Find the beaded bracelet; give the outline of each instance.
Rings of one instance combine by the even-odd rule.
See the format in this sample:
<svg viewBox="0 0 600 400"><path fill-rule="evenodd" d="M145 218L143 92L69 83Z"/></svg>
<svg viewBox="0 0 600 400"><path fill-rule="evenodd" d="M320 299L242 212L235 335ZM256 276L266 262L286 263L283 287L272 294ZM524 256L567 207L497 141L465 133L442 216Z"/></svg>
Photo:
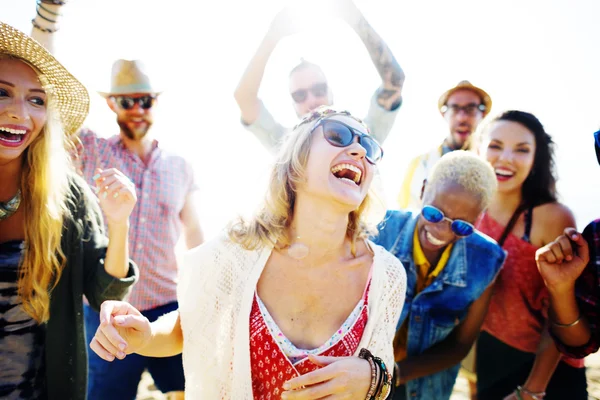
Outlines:
<svg viewBox="0 0 600 400"><path fill-rule="evenodd" d="M57 29L50 29L41 27L35 20L35 18L31 20L31 22L34 28L39 30L45 33L53 33L57 31Z"/></svg>
<svg viewBox="0 0 600 400"><path fill-rule="evenodd" d="M364 359L368 361L371 368L371 381L368 393L367 394L365 400L373 400L376 392L377 384L378 373L376 365L373 359L373 356L368 349L362 348L359 353L359 358Z"/></svg>
<svg viewBox="0 0 600 400"><path fill-rule="evenodd" d="M48 4L57 5L62 6L66 4L66 2L61 0L41 0L41 2Z"/></svg>
<svg viewBox="0 0 600 400"><path fill-rule="evenodd" d="M389 373L385 364L379 357L373 357L374 361L378 364L381 373L381 377L378 383L377 394L376 400L382 400L386 398L391 390L392 377Z"/></svg>
<svg viewBox="0 0 600 400"><path fill-rule="evenodd" d="M54 12L46 8L43 4L47 4L49 3L45 3L41 0L37 0L37 6L43 10L47 13L56 16L61 16L61 14L56 12Z"/></svg>

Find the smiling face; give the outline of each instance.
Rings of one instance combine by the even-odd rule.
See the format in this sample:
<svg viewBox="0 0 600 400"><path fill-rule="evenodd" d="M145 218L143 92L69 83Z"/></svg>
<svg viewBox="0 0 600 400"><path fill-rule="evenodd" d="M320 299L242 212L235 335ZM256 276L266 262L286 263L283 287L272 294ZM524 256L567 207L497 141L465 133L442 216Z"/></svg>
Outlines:
<svg viewBox="0 0 600 400"><path fill-rule="evenodd" d="M485 143L486 151L486 159L493 166L497 179L499 192L508 192L521 191L523 184L531 172L535 158L536 145L534 135L524 126L516 122L500 120L492 123L487 129L487 139Z"/></svg>
<svg viewBox="0 0 600 400"><path fill-rule="evenodd" d="M364 200L368 192L376 167L368 162L365 157L366 151L358 142L358 136L348 147L335 147L325 139L322 125L316 128L312 134L312 142L305 172L306 181L298 187L298 194L315 197L329 201L333 201L347 207L349 212L357 209ZM326 119L339 121L365 133L365 128L354 119L344 116L333 116Z"/></svg>
<svg viewBox="0 0 600 400"><path fill-rule="evenodd" d="M327 83L327 79L321 69L313 65L308 65L292 72L289 79L289 88L293 103L294 108L298 117L302 117L320 106L331 105L333 96L330 88ZM293 96L297 96L296 100Z"/></svg>
<svg viewBox="0 0 600 400"><path fill-rule="evenodd" d="M473 133L483 118L483 112L477 108L482 102L478 94L469 89L461 89L453 92L448 98L446 104L448 108L444 114L444 118L448 124L450 130L449 143L454 149L461 149L466 147L470 140Z"/></svg>
<svg viewBox="0 0 600 400"><path fill-rule="evenodd" d="M40 134L46 122L47 115L46 104L47 99L37 74L31 67L18 59L0 58L0 166L21 159L24 151Z"/></svg>
<svg viewBox="0 0 600 400"><path fill-rule="evenodd" d="M117 122L123 134L128 138L132 140L140 140L146 136L153 123L153 119L154 99L148 104L152 105L148 108L142 108L139 99L149 96L155 96L154 94L144 93L135 93L112 97L107 98L107 102L112 111L117 115ZM119 97L130 98L135 99L133 106L129 109L125 109L119 100Z"/></svg>
<svg viewBox="0 0 600 400"><path fill-rule="evenodd" d="M431 205L439 209L448 218L454 220L459 219L474 224L482 210L481 205L481 199L476 195L457 184L453 182L446 182L438 185L436 188L430 187L426 188L423 200L423 205ZM451 230L450 222L445 220L438 223L427 222L421 214L418 221L417 227L420 244L425 252L441 252L446 247L460 238Z"/></svg>

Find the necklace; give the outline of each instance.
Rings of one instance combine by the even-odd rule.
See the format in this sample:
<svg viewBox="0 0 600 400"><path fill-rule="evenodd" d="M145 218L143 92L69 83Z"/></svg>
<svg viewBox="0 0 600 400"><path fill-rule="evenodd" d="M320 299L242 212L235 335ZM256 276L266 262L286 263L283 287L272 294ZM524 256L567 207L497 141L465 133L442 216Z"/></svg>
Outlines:
<svg viewBox="0 0 600 400"><path fill-rule="evenodd" d="M6 219L13 215L18 209L21 203L21 193L20 188L12 198L6 202L0 202L0 220Z"/></svg>

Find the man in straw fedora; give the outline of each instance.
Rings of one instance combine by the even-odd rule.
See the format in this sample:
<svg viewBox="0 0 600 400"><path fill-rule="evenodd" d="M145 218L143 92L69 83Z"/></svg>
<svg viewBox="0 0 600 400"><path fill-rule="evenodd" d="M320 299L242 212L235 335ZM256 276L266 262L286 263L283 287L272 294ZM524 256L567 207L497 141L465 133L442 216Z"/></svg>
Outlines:
<svg viewBox="0 0 600 400"><path fill-rule="evenodd" d="M449 130L447 136L440 145L428 152L420 155L411 161L402 184L398 200L400 209L412 208L421 209L421 194L424 182L434 164L445 154L455 150L470 150L474 147L473 135L482 119L490 112L492 104L491 98L487 92L466 80L465 79L443 93L438 100L438 109L448 126Z"/></svg>
<svg viewBox="0 0 600 400"><path fill-rule="evenodd" d="M112 66L110 90L99 92L116 116L119 133L107 139L100 137L87 128L79 131L80 147L77 162L80 172L90 184L94 178L94 169L106 165L115 165L136 184L138 202L132 214L129 241L130 256L140 268L140 279L127 299L151 321L177 308L176 281L179 272L174 250L182 232L188 248L196 247L204 241L193 197L196 187L191 165L183 158L163 150L152 134L153 116L160 92L154 85L143 63L138 60L118 59ZM184 379L181 355L163 358L152 358L134 355L109 364L94 353L90 355L88 399L130 400L135 398L141 375L145 369L151 374L158 389L174 398L183 398ZM61 0L41 0L38 4L37 16L34 20L32 33L47 46L52 47L57 26L49 21L47 10L60 14ZM87 342L91 341L99 325L99 314L87 307L85 311ZM40 18L40 13L48 18Z"/></svg>
<svg viewBox="0 0 600 400"><path fill-rule="evenodd" d="M204 241L193 196L196 186L191 165L182 157L166 152L150 134L153 123L153 112L160 92L154 87L141 61L119 59L113 63L111 85L107 92L100 92L115 115L120 129L119 134L108 139L100 138L90 130L84 129L78 134L84 148L80 151L81 171L89 181L96 166L111 163L116 165L135 182L139 200L132 216L130 242L131 257L140 267L140 280L133 289L128 300L150 320L155 320L162 315L178 308L176 292L178 271L175 248L182 231L188 248L196 247ZM111 364L94 355L90 355L90 377L88 395L89 399L135 399L141 374L146 368L152 376L157 387L164 393L177 392L183 397L184 379L181 355L163 358L152 358L135 355ZM99 314L86 307L86 327L89 343L99 325Z"/></svg>

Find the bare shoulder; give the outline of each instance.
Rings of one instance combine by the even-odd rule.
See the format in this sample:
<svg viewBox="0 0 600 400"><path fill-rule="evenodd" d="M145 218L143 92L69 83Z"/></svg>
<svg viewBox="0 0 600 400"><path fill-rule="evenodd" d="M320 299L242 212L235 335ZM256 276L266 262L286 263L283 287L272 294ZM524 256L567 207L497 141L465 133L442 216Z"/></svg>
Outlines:
<svg viewBox="0 0 600 400"><path fill-rule="evenodd" d="M568 227L576 227L575 217L570 209L564 204L558 202L554 202L541 205L533 209L533 217L534 225L538 228L534 230L539 233L539 237L543 245L547 244L563 233L564 229Z"/></svg>

